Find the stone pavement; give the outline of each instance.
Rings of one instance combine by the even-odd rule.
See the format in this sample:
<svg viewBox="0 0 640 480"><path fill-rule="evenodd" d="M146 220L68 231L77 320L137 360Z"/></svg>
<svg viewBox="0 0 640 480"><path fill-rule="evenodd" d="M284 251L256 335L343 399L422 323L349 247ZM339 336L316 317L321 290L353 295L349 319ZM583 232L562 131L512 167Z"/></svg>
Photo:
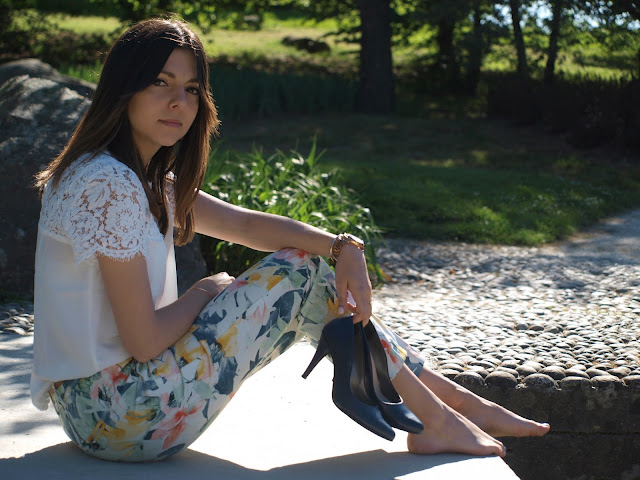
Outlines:
<svg viewBox="0 0 640 480"><path fill-rule="evenodd" d="M30 403L28 385L32 347L32 336L0 335L0 454L0 476L3 480L47 478L52 479L89 478L93 480L120 478L145 479L208 478L248 480L266 479L353 480L432 480L472 478L478 480L518 480L512 470L498 457L473 457L462 455L416 456L405 452L406 433L398 432L393 443L381 439L358 426L336 408L330 399L332 366L324 359L305 381L300 376L313 354L313 349L306 343L296 345L245 383L227 408L207 431L185 452L158 463L126 464L101 461L85 455L68 441L52 409L45 412L38 411Z"/></svg>

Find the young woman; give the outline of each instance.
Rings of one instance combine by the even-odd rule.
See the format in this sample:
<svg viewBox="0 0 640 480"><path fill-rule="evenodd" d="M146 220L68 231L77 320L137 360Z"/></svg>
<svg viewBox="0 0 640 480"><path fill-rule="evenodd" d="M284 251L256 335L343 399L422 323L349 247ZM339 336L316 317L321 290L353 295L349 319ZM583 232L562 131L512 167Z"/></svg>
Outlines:
<svg viewBox="0 0 640 480"><path fill-rule="evenodd" d="M156 460L183 450L199 436L223 409L243 381L305 335L317 346L325 324L345 313L352 312L354 324L371 319L371 290L364 255L358 240L348 235L338 236L286 218L234 207L199 190L208 160L210 136L216 132L218 121L208 82L208 68L202 44L186 24L177 21L153 19L133 26L116 41L109 53L91 105L62 153L36 177L43 193L36 257L34 366L31 383L32 403L45 410L50 397L69 438L87 453L110 460L131 461ZM504 447L494 436L544 435L549 426L527 420L479 397L423 366L415 351L377 320L371 320L386 352L390 379L407 406L425 426L421 434L408 434L408 450L417 453L455 452L505 455ZM223 272L201 279L178 299L173 244L189 242L195 232L273 253L236 279ZM336 256L335 275L320 256Z"/></svg>

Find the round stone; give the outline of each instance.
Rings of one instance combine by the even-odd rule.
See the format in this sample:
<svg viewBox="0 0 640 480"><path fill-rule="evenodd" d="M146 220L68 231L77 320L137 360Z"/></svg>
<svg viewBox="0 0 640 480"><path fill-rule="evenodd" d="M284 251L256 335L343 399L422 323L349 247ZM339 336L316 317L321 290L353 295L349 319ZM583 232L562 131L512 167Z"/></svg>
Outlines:
<svg viewBox="0 0 640 480"><path fill-rule="evenodd" d="M515 388L518 382L515 376L510 373L503 371L494 371L486 376L485 381L487 385L494 386L502 388Z"/></svg>
<svg viewBox="0 0 640 480"><path fill-rule="evenodd" d="M599 376L609 376L608 372L607 371L592 367L592 368L587 369L586 372L589 376L591 378L593 378Z"/></svg>
<svg viewBox="0 0 640 480"><path fill-rule="evenodd" d="M539 373L544 374L549 376L555 380L560 380L564 378L566 376L563 368L556 366L548 366L539 371Z"/></svg>
<svg viewBox="0 0 640 480"><path fill-rule="evenodd" d="M450 379L454 379L460 372L460 371L452 369L445 369L447 368L439 370L438 369L438 373Z"/></svg>
<svg viewBox="0 0 640 480"><path fill-rule="evenodd" d="M615 387L623 385L622 381L618 377L611 375L601 375L592 377L591 381L594 386L598 388L606 388Z"/></svg>
<svg viewBox="0 0 640 480"><path fill-rule="evenodd" d="M573 367L570 368L564 371L567 377L579 377L588 379L591 378L584 370L577 369Z"/></svg>
<svg viewBox="0 0 640 480"><path fill-rule="evenodd" d="M629 375L631 371L631 369L626 367L618 367L616 368L610 369L609 368L608 373L615 376L619 378L623 378Z"/></svg>
<svg viewBox="0 0 640 480"><path fill-rule="evenodd" d="M475 358L467 354L468 355L462 355L457 357L457 359L465 364L475 361Z"/></svg>
<svg viewBox="0 0 640 480"><path fill-rule="evenodd" d="M516 330L519 331L523 331L528 329L529 327L528 323L521 321L516 326Z"/></svg>
<svg viewBox="0 0 640 480"><path fill-rule="evenodd" d="M489 372L482 367L480 366L470 366L467 371L472 372L479 374L482 378L485 378L488 374Z"/></svg>
<svg viewBox="0 0 640 480"><path fill-rule="evenodd" d="M518 374L524 377L537 373L536 369L530 366L526 365L522 365L515 368L518 373Z"/></svg>
<svg viewBox="0 0 640 480"><path fill-rule="evenodd" d="M531 361L526 361L524 364L524 366L528 366L534 368L536 372L540 370L546 366L536 361L530 360Z"/></svg>
<svg viewBox="0 0 640 480"><path fill-rule="evenodd" d="M575 371L575 370L582 371L586 371L586 367L585 366L580 364L577 364L570 367L570 370Z"/></svg>
<svg viewBox="0 0 640 480"><path fill-rule="evenodd" d="M469 365L476 367L482 367L482 369L486 369L488 368L492 369L494 366L494 364L490 362L483 360L478 360L473 362Z"/></svg>
<svg viewBox="0 0 640 480"><path fill-rule="evenodd" d="M454 377L454 381L464 386L479 387L486 385L482 376L476 372L470 371L466 371L460 373Z"/></svg>
<svg viewBox="0 0 640 480"><path fill-rule="evenodd" d="M464 370L464 367L456 363L447 362L439 367L440 371L447 369L451 370L455 370L459 372L458 373Z"/></svg>
<svg viewBox="0 0 640 480"><path fill-rule="evenodd" d="M519 364L519 363L513 360L509 360L507 361L503 361L500 366L501 367L510 369L515 370L518 368Z"/></svg>
<svg viewBox="0 0 640 480"><path fill-rule="evenodd" d="M623 380L624 384L628 386L629 387L636 388L640 388L640 375L629 375L631 376L624 377Z"/></svg>
<svg viewBox="0 0 640 480"><path fill-rule="evenodd" d="M544 374L537 373L527 376L524 380L524 384L528 387L536 389L549 389L558 388L555 380L549 376Z"/></svg>
<svg viewBox="0 0 640 480"><path fill-rule="evenodd" d="M561 389L573 390L576 389L588 387L591 387L591 380L588 378L576 376L568 376L559 381L559 385Z"/></svg>
<svg viewBox="0 0 640 480"><path fill-rule="evenodd" d="M512 368L507 368L503 366L500 366L496 368L496 371L501 371L506 372L512 375L516 378L520 375L519 374L517 370Z"/></svg>

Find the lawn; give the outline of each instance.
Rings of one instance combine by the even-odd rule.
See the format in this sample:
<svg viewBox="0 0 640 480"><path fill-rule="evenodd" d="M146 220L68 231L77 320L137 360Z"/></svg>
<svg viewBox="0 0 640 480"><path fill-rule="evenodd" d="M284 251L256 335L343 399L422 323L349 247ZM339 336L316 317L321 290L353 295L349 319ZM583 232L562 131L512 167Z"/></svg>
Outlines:
<svg viewBox="0 0 640 480"><path fill-rule="evenodd" d="M533 130L510 126L500 121L483 118L427 118L400 116L377 116L325 114L308 116L281 116L267 119L253 118L224 123L217 149L247 152L259 147L266 156L278 149L283 151L296 150L304 155L315 141L324 154L320 161L326 169L338 169L343 182L356 191L362 204L370 207L375 220L388 234L418 238L475 242L534 245L562 238L608 214L640 205L640 167L614 161L608 151L579 151L567 146L560 137Z"/></svg>

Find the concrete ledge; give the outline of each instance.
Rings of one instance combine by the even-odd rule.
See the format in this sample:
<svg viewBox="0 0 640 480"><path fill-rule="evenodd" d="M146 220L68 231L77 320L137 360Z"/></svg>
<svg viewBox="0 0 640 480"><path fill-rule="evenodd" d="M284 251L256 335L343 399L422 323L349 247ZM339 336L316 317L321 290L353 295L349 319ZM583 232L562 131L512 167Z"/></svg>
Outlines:
<svg viewBox="0 0 640 480"><path fill-rule="evenodd" d="M550 423L552 431L542 438L508 438L502 439L508 450L506 462L522 480L640 480L640 389L636 386L628 387L621 384L607 388L586 387L574 389L564 389L476 387L467 387L478 395L500 404L521 415Z"/></svg>
<svg viewBox="0 0 640 480"><path fill-rule="evenodd" d="M621 383L605 388L588 386L572 389L544 388L510 388L465 386L476 394L495 402L522 415L551 424L554 432L570 432L574 434L640 434L640 389L636 386L628 387Z"/></svg>
<svg viewBox="0 0 640 480"><path fill-rule="evenodd" d="M335 407L330 399L332 367L328 361L322 361L306 381L299 377L313 354L312 348L305 344L297 345L245 383L229 406L206 432L187 451L162 462L143 464L123 464L101 461L83 454L68 441L53 411L40 412L31 405L28 393L32 337L0 335L0 410L3 420L0 424L0 470L3 480L44 477L56 479L87 478L94 480L120 478L151 478L155 480L180 478L186 474L193 478L254 479L380 479L426 480L468 478L479 480L514 480L518 478L502 459L495 457L476 457L461 455L416 456L406 453L406 434L398 431L394 442L387 442L359 427Z"/></svg>

